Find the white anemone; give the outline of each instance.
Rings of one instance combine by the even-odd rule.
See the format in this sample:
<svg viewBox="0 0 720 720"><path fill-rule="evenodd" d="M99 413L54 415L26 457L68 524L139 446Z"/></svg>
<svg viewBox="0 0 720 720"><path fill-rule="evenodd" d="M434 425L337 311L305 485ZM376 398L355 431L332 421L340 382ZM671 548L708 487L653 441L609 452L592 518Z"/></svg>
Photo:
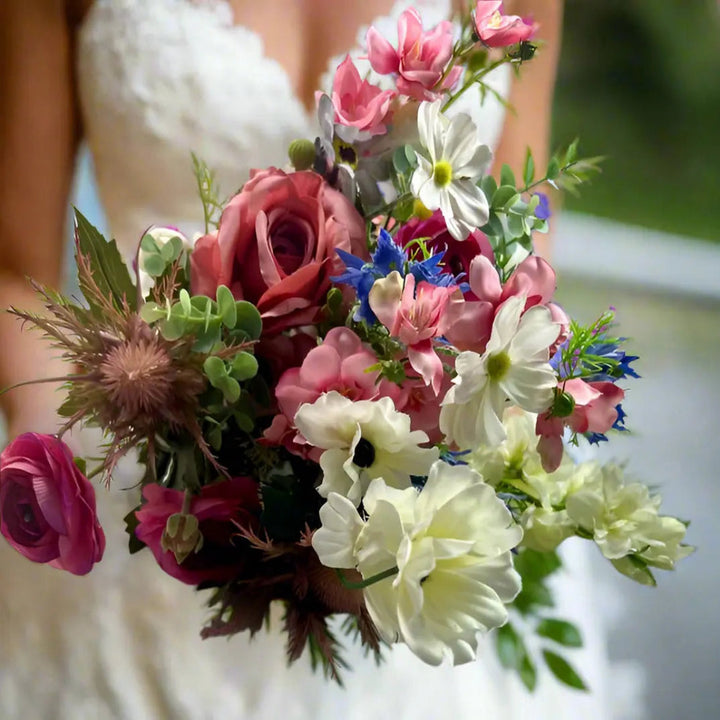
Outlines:
<svg viewBox="0 0 720 720"><path fill-rule="evenodd" d="M412 177L411 184L412 193L430 210L441 209L449 231L456 240L464 240L471 232L487 223L489 216L489 207L487 199L477 184L493 158L489 147L478 143L476 126L468 114L460 113L450 119L440 113L442 100L433 102L422 102L418 110L418 125L419 139L422 149L418 157L418 166Z"/></svg>
<svg viewBox="0 0 720 720"><path fill-rule="evenodd" d="M513 567L511 551L521 540L522 532L503 503L477 473L466 466L452 466L437 461L431 469L426 485L419 494L414 488L399 490L388 487L382 479L373 480L363 501L369 517L364 523L348 499L331 494L321 512L322 527L313 536L313 545L321 561L329 566L356 567L366 580L397 567L397 573L368 585L364 591L368 611L381 634L388 642L404 642L425 662L436 665L449 655L455 665L475 659L478 633L500 626L508 620L506 604L512 601L521 588L521 579Z"/></svg>
<svg viewBox="0 0 720 720"><path fill-rule="evenodd" d="M392 487L405 488L411 486L411 475L426 476L432 464L438 457L438 449L418 447L430 440L423 431L412 431L409 416L396 410L393 401L387 397L376 400L352 401L335 391L324 394L313 403L303 404L296 413L294 421L297 428L311 444L325 450L319 459L323 473L323 480L317 491L325 498L333 491L347 497L358 506L372 478L383 477Z"/></svg>
<svg viewBox="0 0 720 720"><path fill-rule="evenodd" d="M440 417L440 427L449 442L454 442L462 449L474 449L483 444L493 446L500 444L507 436L501 419L508 403L531 412L543 412L551 405L557 381L555 372L548 362L550 345L557 339L559 328L546 307L535 306L523 313L526 301L524 296L512 296L503 303L496 314L490 339L483 355L470 351L460 353L456 362L457 376L453 379L454 384L443 399Z"/></svg>

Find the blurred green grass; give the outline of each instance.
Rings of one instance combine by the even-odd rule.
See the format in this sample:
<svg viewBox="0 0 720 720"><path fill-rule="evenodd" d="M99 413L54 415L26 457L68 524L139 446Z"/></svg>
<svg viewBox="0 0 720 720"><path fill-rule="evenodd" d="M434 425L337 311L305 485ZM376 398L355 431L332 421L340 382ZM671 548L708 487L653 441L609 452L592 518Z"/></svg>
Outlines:
<svg viewBox="0 0 720 720"><path fill-rule="evenodd" d="M604 155L603 174L583 189L580 198L568 197L566 205L569 209L670 232L720 242L719 216L720 212L720 8L716 0L663 0L650 3L645 0L567 0L565 6L564 36L555 102L553 141L558 147L580 136L580 155Z"/></svg>

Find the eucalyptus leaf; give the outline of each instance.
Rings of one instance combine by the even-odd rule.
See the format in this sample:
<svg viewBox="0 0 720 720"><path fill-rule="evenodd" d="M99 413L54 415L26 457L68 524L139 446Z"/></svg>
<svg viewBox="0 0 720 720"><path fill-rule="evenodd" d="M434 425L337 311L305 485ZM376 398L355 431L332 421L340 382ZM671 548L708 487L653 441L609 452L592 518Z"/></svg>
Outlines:
<svg viewBox="0 0 720 720"><path fill-rule="evenodd" d="M237 313L236 302L230 290L225 285L220 285L217 289L216 293L218 312L221 317L223 323L227 328L232 329L235 327L237 320Z"/></svg>
<svg viewBox="0 0 720 720"><path fill-rule="evenodd" d="M258 368L258 364L257 360L252 354L243 351L237 354L232 361L230 368L230 375L239 381L249 380L257 374Z"/></svg>
<svg viewBox="0 0 720 720"><path fill-rule="evenodd" d="M141 258L141 265L143 270L152 277L159 277L164 271L166 267L166 263L160 254L147 252Z"/></svg>
<svg viewBox="0 0 720 720"><path fill-rule="evenodd" d="M152 235L146 233L141 240L140 247L143 252L152 253L160 253L160 248L155 239Z"/></svg>
<svg viewBox="0 0 720 720"><path fill-rule="evenodd" d="M501 185L492 196L491 206L495 209L500 209L512 204L515 200L519 196L516 189L513 185Z"/></svg>
<svg viewBox="0 0 720 720"><path fill-rule="evenodd" d="M237 317L234 331L239 332L249 340L256 340L260 337L262 330L262 320L259 312L255 306L251 303L246 301L236 301L236 309Z"/></svg>

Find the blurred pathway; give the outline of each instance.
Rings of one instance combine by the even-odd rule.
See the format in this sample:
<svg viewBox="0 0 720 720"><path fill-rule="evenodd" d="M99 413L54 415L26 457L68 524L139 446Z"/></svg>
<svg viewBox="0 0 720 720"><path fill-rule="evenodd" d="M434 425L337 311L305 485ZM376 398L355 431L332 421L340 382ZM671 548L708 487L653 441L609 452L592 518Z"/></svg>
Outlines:
<svg viewBox="0 0 720 720"><path fill-rule="evenodd" d="M613 584L625 605L609 640L614 659L638 659L646 666L649 720L691 720L717 717L720 704L720 615L717 610L720 593L720 543L716 518L720 510L719 454L720 450L720 376L717 363L720 356L720 247L567 213L558 223L555 262L559 276L558 296L570 313L588 321L611 304L617 308L620 333L631 338L630 350L641 357L636 366L643 379L627 383L628 393L624 406L632 433L614 437L601 448L602 457L627 460L630 473L661 490L665 512L692 521L687 539L699 549L673 573L657 573L659 589L640 587L618 575L598 554L598 577Z"/></svg>

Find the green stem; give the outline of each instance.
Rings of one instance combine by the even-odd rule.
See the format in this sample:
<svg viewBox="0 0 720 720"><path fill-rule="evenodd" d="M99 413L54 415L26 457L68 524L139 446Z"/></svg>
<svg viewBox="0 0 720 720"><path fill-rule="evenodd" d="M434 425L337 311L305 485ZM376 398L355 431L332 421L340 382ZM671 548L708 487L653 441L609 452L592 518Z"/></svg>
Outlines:
<svg viewBox="0 0 720 720"><path fill-rule="evenodd" d="M392 567L368 578L358 582L347 580L342 569L335 569L343 586L349 589L354 590L363 589L375 583L397 574L399 569L396 567Z"/></svg>
<svg viewBox="0 0 720 720"><path fill-rule="evenodd" d="M463 95L469 88L488 74L501 65L507 62L507 58L503 58L498 60L474 74L463 84L459 90L448 99L442 107L442 111L444 112L455 103L457 99Z"/></svg>
<svg viewBox="0 0 720 720"><path fill-rule="evenodd" d="M29 385L45 383L52 383L83 380L87 380L89 378L85 375L68 375L66 376L54 377L31 380L23 381L4 388L0 390L0 396L11 390L21 387Z"/></svg>

